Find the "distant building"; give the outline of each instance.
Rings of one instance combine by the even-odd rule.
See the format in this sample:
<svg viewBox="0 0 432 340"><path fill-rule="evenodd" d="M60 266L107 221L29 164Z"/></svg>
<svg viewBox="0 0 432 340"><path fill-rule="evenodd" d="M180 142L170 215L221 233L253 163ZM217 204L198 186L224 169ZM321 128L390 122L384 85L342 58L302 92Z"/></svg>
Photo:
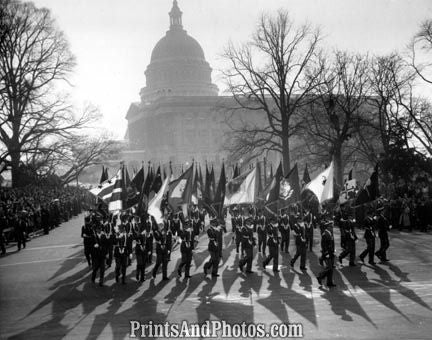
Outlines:
<svg viewBox="0 0 432 340"><path fill-rule="evenodd" d="M218 87L212 83L211 74L212 70L205 58L203 49L197 41L186 33L182 25L182 14L175 0L172 9L169 14L170 22L170 27L165 36L157 43L152 52L150 63L145 71L146 79L146 87L142 88L140 92L141 101L131 104L126 116L128 127L126 138L129 144L129 148L124 155L127 161L151 161L155 163L166 163L170 161L174 164L183 164L194 160L202 163L206 161L219 164L226 155L221 148L224 131L228 130L224 122L224 114L217 110L218 101L222 98L218 96Z"/></svg>
<svg viewBox="0 0 432 340"><path fill-rule="evenodd" d="M218 87L212 83L211 74L212 70L205 58L204 52L200 44L183 29L181 12L175 0L169 14L170 26L166 34L155 46L152 52L150 63L145 71L146 85L140 92L140 101L131 104L127 113L128 127L125 139L127 147L122 156L127 163L135 168L149 161L157 165L172 162L173 166L178 168L194 161L204 165L206 161L219 167L223 159L227 159L228 153L224 147L230 127L226 123L226 107L236 107L234 97L218 96ZM235 121L240 122L241 118L259 126L268 124L267 117L262 111L244 110L237 111ZM290 141L293 155L298 156L302 170L307 160L300 160L304 146L300 140L294 138ZM281 155L276 154L269 157L269 163L276 167ZM345 169L349 172L351 165L346 164ZM367 177L367 170L361 177ZM293 164L297 161L293 159Z"/></svg>

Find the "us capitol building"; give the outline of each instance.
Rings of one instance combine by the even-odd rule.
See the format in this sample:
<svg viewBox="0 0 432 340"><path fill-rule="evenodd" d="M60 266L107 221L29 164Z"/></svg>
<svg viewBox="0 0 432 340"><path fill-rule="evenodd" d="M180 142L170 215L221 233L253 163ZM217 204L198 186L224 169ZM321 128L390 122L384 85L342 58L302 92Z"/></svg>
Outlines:
<svg viewBox="0 0 432 340"><path fill-rule="evenodd" d="M128 165L139 166L142 161L146 162L150 161L154 164L166 164L170 162L177 168L194 160L204 166L206 161L219 168L223 160L227 160L228 154L225 145L230 128L226 121L229 114L231 123L242 124L246 121L258 126L268 124L266 114L257 110L239 110L231 111L226 108L239 107L232 96L218 96L218 87L212 83L212 70L205 58L201 45L182 28L182 13L175 0L169 13L170 25L166 35L158 41L152 51L150 63L145 71L146 85L140 92L140 101L131 104L126 115L128 126L125 139L126 148L121 155ZM290 142L293 149L298 148L297 155L292 161L300 156L303 144L294 137ZM269 154L268 159L275 167L279 162L280 154ZM304 165L308 160L297 160ZM346 165L347 170L353 164Z"/></svg>
<svg viewBox="0 0 432 340"><path fill-rule="evenodd" d="M229 97L218 96L218 87L212 83L211 75L212 70L205 58L204 52L200 44L183 29L182 20L182 13L178 6L177 1L174 0L172 9L169 13L170 27L166 34L155 46L152 52L150 63L145 71L146 85L140 92L140 101L131 104L127 113L128 129L126 136L128 148L124 153L124 157L128 162L141 161L165 164L170 161L174 164L190 163L192 159L203 164L207 161L216 165L220 164L227 154L223 149L224 134L229 128L225 122L225 113L220 110L221 101L225 102L234 100Z"/></svg>

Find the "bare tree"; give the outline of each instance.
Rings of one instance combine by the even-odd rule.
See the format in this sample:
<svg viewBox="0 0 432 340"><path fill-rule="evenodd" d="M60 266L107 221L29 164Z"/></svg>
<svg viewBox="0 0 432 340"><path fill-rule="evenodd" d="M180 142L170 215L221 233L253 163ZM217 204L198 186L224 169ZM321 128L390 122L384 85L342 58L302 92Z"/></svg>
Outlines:
<svg viewBox="0 0 432 340"><path fill-rule="evenodd" d="M94 119L93 110L85 110L83 114L76 117L73 112L73 108L67 103L67 97L56 92L54 87L61 81L66 82L75 64L75 60L69 49L68 43L62 32L58 29L48 10L44 8L38 10L33 3L22 3L18 1L5 0L0 3L0 139L2 146L2 159L7 162L12 170L12 181L14 186L19 185L19 167L22 156L37 152L47 139L61 137L65 139Z"/></svg>
<svg viewBox="0 0 432 340"><path fill-rule="evenodd" d="M75 136L72 141L69 141L61 151L61 153L57 153L56 161L61 168L65 171L59 176L63 184L67 184L77 179L86 168L99 164L114 155L119 153L118 143L106 136L102 136L94 138L90 138L85 136Z"/></svg>
<svg viewBox="0 0 432 340"><path fill-rule="evenodd" d="M319 31L306 24L296 27L286 11L280 10L273 16L264 14L260 19L257 28L250 41L238 47L230 42L223 55L229 63L229 68L223 72L230 92L233 96L238 107L242 109L261 112L267 119L263 127L256 124L238 124L233 126L234 143L233 147L240 153L255 150L270 150L282 153L284 171L290 171L290 139L298 130L301 121L295 117L303 106L307 105L314 90L319 84L318 79L322 68L319 47L321 36ZM234 111L233 116L238 113Z"/></svg>
<svg viewBox="0 0 432 340"><path fill-rule="evenodd" d="M432 139L432 117L431 104L427 99L414 95L416 85L419 77L418 72L408 61L398 54L394 53L387 56L373 58L370 75L371 89L370 103L376 110L379 119L373 121L370 125L380 136L385 159L393 154L408 155L407 151L417 154L431 155ZM370 141L364 138L361 145L363 150L373 152Z"/></svg>
<svg viewBox="0 0 432 340"><path fill-rule="evenodd" d="M369 66L368 56L345 53L347 52L336 51L333 56L325 61L325 70L322 75L321 84L315 89L315 99L304 111L303 115L305 144L309 153L327 158L327 162L334 160L336 184L341 188L343 181L344 160L348 159L356 150L348 142L364 127L364 121L371 119L367 104L369 92L368 70Z"/></svg>
<svg viewBox="0 0 432 340"><path fill-rule="evenodd" d="M430 62L430 57L429 55L432 50L432 19L428 19L423 22L420 26L419 30L413 38L409 45L409 50L410 64L420 78L428 84L432 84L432 76L430 73L432 64Z"/></svg>

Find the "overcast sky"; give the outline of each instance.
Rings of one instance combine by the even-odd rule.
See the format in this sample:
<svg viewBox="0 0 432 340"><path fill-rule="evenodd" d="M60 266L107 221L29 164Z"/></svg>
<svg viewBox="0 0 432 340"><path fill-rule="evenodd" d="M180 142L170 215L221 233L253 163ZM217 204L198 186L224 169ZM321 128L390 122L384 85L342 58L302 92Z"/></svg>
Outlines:
<svg viewBox="0 0 432 340"><path fill-rule="evenodd" d="M88 101L99 107L104 116L102 125L118 138L123 138L127 125L125 116L131 102L139 101L139 90L146 85L144 72L149 62L153 47L165 34L169 27L168 13L172 6L172 0L35 0L36 6L49 8L67 37L78 64L72 80L74 86L72 90L75 102L79 105ZM262 11L272 12L280 8L287 8L295 22L300 23L307 21L320 27L325 35L324 46L330 49L341 49L370 54L383 54L403 49L417 30L420 22L432 15L432 0L225 0L177 0L183 15L183 28L200 43L213 70L213 80L221 89L224 85L217 72L222 66L220 55L229 40L241 42L249 38Z"/></svg>

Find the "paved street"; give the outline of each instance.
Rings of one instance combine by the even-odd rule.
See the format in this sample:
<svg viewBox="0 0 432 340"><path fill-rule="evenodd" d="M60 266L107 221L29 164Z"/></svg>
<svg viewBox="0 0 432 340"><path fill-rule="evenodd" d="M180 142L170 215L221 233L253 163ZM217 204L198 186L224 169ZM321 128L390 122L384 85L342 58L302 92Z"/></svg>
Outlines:
<svg viewBox="0 0 432 340"><path fill-rule="evenodd" d="M289 266L290 255L281 255L281 272L276 277L270 267L264 272L261 268L261 254L255 254L253 274L241 274L237 269L238 257L231 239L231 233L226 234L223 261L220 266L218 279L204 278L203 265L207 257L207 238L203 235L194 256L191 280L176 279L174 268L179 262L179 249L175 250L169 265L170 281L162 281L161 274L153 281L147 268L147 279L142 285L135 281L135 262L128 269L127 285L116 284L112 268L107 271L106 286L102 288L91 283L80 237L83 215L64 224L49 234L32 240L23 251L15 252L16 247L10 248L6 257L0 258L0 338L21 339L120 339L129 337L130 320L165 322L224 320L231 323L252 322L263 322L269 325L275 322L303 323L304 339L429 339L432 332L432 234L391 232L390 262L373 267L366 265L351 267L338 265L335 277L336 289L319 288L314 275L320 270L317 258L319 243L317 231L315 237L315 253L308 253L307 273L299 272L297 262L293 271ZM357 249L364 249L364 240L359 240ZM289 253L294 254L293 242Z"/></svg>

